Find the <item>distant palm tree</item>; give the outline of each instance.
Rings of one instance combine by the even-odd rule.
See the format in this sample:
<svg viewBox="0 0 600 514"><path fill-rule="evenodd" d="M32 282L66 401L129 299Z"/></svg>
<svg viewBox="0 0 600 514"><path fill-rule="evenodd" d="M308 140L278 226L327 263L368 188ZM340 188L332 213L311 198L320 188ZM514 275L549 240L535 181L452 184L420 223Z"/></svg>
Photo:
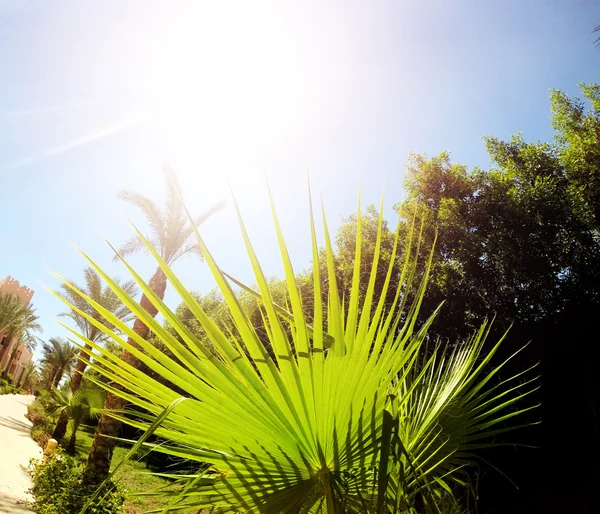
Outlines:
<svg viewBox="0 0 600 514"><path fill-rule="evenodd" d="M42 359L42 363L47 369L45 390L49 390L52 386L57 387L64 375L69 373L74 366L76 355L76 347L65 340L60 338L51 338L48 343L44 342L42 348L43 355Z"/></svg>
<svg viewBox="0 0 600 514"><path fill-rule="evenodd" d="M21 386L23 389L27 389L34 383L39 379L39 375L36 364L37 363L29 361L25 366L25 369L22 376L21 381Z"/></svg>
<svg viewBox="0 0 600 514"><path fill-rule="evenodd" d="M18 348L19 341L25 341L30 342L34 339L32 334L37 331L41 331L41 327L34 309L31 304L24 305L17 297L10 295L0 295L0 339L3 335L5 339L9 341L9 345L5 346L0 355L1 360L8 351L10 357L6 362L4 367L1 371L6 372L14 355L15 348Z"/></svg>
<svg viewBox="0 0 600 514"><path fill-rule="evenodd" d="M183 255L194 254L203 258L194 238L194 230L221 208L223 204L216 204L195 218L190 225L181 197L182 193L176 175L172 169L164 167L165 186L167 197L166 207L164 211L152 200L140 194L128 191L120 192L119 198L140 209L144 215L151 229L148 239L165 262L170 265ZM108 475L115 441L121 422L107 415L102 413L89 455L84 475L85 482L89 484L100 484ZM160 299L164 298L167 282L166 276L159 266L147 285ZM124 257L137 252L147 252L147 248L139 237L135 236L124 243L118 252ZM105 403L105 410L122 411L126 404L125 400L109 393ZM150 330L141 319L135 318L133 329L137 335L144 339L148 339ZM121 357L124 362L138 369L142 367L140 361L132 354L124 349ZM140 306L154 318L158 311L145 294L141 298ZM128 343L136 348L140 348L134 339L128 337Z"/></svg>
<svg viewBox="0 0 600 514"><path fill-rule="evenodd" d="M109 287L104 284L99 274L90 267L84 269L85 288L71 282L80 291L120 320L125 322L129 321L131 314L129 310ZM91 318L114 329L114 325L110 323L87 301L63 283L58 294L64 299ZM98 343L106 339L106 335L86 317L76 310L72 309L60 315L72 319L83 335L92 343ZM87 343L84 348L79 352L75 369L70 385L72 393L78 392L84 372L87 367L88 357L86 350L92 350L91 344ZM60 442L67 432L68 417L67 410L63 409L60 414L57 424L53 433L53 438ZM138 288L133 280L119 285L131 296L138 294ZM118 278L114 281L119 283Z"/></svg>
<svg viewBox="0 0 600 514"><path fill-rule="evenodd" d="M13 344L13 349L11 353L11 359L15 358L19 348L19 346L23 345L32 353L35 351L39 338L30 332L26 331L21 331L15 339L15 344Z"/></svg>

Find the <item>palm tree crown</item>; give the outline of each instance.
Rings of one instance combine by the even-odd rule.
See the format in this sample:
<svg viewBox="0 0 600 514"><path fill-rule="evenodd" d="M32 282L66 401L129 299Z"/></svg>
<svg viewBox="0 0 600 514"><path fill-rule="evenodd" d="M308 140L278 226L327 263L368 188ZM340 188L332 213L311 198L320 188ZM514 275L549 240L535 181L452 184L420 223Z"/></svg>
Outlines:
<svg viewBox="0 0 600 514"><path fill-rule="evenodd" d="M181 189L175 172L170 167L165 167L163 171L165 175L165 185L167 197L166 210L161 209L155 202L143 195L133 192L124 190L119 194L119 198L140 209L151 227L152 233L148 238L152 245L167 263L171 264L183 255L193 253L202 259L202 254L193 236L194 228L201 225L213 214L222 208L223 203L217 203L194 218L194 227L189 223L182 199ZM134 236L124 243L118 252L124 257L139 252L148 253L147 248L138 236Z"/></svg>
<svg viewBox="0 0 600 514"><path fill-rule="evenodd" d="M85 287L76 286L81 292L122 321L127 322L131 317L131 313L108 286L104 285L99 274L88 266L84 270ZM106 325L107 320L92 306L78 294L64 284L61 284L61 289L56 293L68 302L91 318ZM105 334L100 330L87 318L72 309L59 315L72 319L83 335L92 342L100 342L106 338ZM133 280L121 284L118 279L114 280L131 296L136 296L138 289Z"/></svg>
<svg viewBox="0 0 600 514"><path fill-rule="evenodd" d="M53 385L57 387L64 375L69 373L74 364L76 353L76 348L67 341L61 338L51 338L48 342L44 342L42 348L43 355L42 359L42 363L47 369L47 376L46 389Z"/></svg>
<svg viewBox="0 0 600 514"><path fill-rule="evenodd" d="M16 335L24 331L29 332L40 330L41 328L38 322L38 318L33 307L29 304L25 305L15 296L9 294L7 295L0 295L0 334L12 335Z"/></svg>

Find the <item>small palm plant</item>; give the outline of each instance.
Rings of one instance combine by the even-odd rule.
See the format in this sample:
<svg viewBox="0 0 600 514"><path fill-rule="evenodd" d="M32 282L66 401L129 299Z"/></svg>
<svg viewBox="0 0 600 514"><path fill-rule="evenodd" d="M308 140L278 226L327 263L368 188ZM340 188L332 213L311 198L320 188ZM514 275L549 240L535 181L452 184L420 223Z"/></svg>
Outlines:
<svg viewBox="0 0 600 514"><path fill-rule="evenodd" d="M196 239L230 312L236 331L222 331L175 275L157 250L138 232L140 239L203 329L211 345L198 340L126 261L122 259L145 295L173 330L168 330L134 300L90 259L85 257L131 311L142 320L169 351L168 356L108 312L101 314L133 343L94 320L111 338L165 380L159 382L73 331L81 348L91 345L98 354L90 365L112 382L105 388L148 413L133 419L124 412L111 412L110 416L160 437L165 443L157 445L141 441L147 448L199 462L197 476L189 477L166 509L213 508L212 512L323 513L441 513L442 505L456 507L456 495L469 487L468 473L476 464L475 451L492 444L510 420L533 407L518 408L516 404L536 387L518 376L509 381L493 382L502 366L488 369L499 342L483 353L488 329L486 323L471 339L450 349L429 342L428 331L437 313L426 320L419 320L419 309L426 289L431 257L426 261L424 277L416 284L419 233L413 229L404 249L400 276L393 276L401 244L397 235L383 287L374 300L383 219L380 212L378 237L366 291L361 290L361 224L357 222L355 264L350 297L341 298L336 285L336 268L327 225L324 219L325 253L320 255L311 207L310 232L313 260L313 298L302 298L271 199L277 237L285 273L289 309L275 303L240 216L240 226L257 285L269 347L264 344L242 308L226 274L219 267L196 230ZM329 288L323 298L319 260L324 255ZM390 287L395 287L391 309L385 304ZM186 392L185 402L165 381ZM310 324L303 308L311 306Z"/></svg>
<svg viewBox="0 0 600 514"><path fill-rule="evenodd" d="M50 415L66 413L71 423L71 435L66 447L67 452L73 454L75 450L77 432L81 424L92 418L99 417L105 402L106 392L98 387L89 385L81 387L74 393L69 387L63 392L53 387L50 398L46 399L45 406Z"/></svg>

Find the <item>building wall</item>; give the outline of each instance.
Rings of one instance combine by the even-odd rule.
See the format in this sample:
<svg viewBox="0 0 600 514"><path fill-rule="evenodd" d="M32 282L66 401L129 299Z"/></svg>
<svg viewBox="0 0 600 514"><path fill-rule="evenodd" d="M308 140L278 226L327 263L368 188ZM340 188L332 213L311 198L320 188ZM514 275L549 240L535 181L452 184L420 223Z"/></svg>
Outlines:
<svg viewBox="0 0 600 514"><path fill-rule="evenodd" d="M25 305L29 304L34 294L33 290L27 287L20 284L19 281L10 276L6 276L6 277L0 280L0 294L3 295L10 294L17 297L21 302Z"/></svg>
<svg viewBox="0 0 600 514"><path fill-rule="evenodd" d="M24 375L25 370L28 364L32 361L33 355L24 345L19 345L16 356L11 362L9 371L13 378L13 383L16 385L21 385Z"/></svg>
<svg viewBox="0 0 600 514"><path fill-rule="evenodd" d="M33 356L23 344L18 346L15 358L12 356L17 339L17 335L9 338L4 334L0 334L0 371L7 370L13 377L13 383L18 384L24 370L28 363L32 361ZM34 294L33 290L21 284L12 277L8 276L0 280L0 295L10 294L16 297L25 305L29 304Z"/></svg>

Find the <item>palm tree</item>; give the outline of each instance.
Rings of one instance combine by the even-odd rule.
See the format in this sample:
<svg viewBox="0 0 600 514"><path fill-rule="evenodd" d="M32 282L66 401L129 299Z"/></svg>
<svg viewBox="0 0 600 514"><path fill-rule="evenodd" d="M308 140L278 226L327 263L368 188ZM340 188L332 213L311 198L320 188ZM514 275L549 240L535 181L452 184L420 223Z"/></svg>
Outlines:
<svg viewBox="0 0 600 514"><path fill-rule="evenodd" d="M64 375L69 373L73 367L75 361L77 349L67 341L61 338L51 338L48 343L44 342L42 348L43 355L42 359L42 363L47 369L45 390L49 390L52 386L57 387Z"/></svg>
<svg viewBox="0 0 600 514"><path fill-rule="evenodd" d="M114 328L95 308L63 283L60 290L57 294L78 309L86 314L89 318L85 316L73 309L60 314L72 319L83 336L92 343L100 343L106 339L106 335L88 319L91 318ZM131 312L119 299L115 293L107 286L103 285L102 279L98 273L88 266L84 270L85 287L75 286L79 290L100 306L108 311L118 319L127 322L131 317ZM82 350L78 355L76 368L71 383L71 388L74 393L80 387L82 376L87 366L87 354ZM138 289L133 280L120 284L118 279L114 280L119 285L131 296L137 295ZM92 348L91 344L85 344L88 350Z"/></svg>
<svg viewBox="0 0 600 514"><path fill-rule="evenodd" d="M27 389L34 383L39 379L39 374L37 368L36 363L30 361L26 364L21 381L21 386L23 389Z"/></svg>
<svg viewBox="0 0 600 514"><path fill-rule="evenodd" d="M100 343L106 339L106 335L93 324L90 318L103 324L115 328L90 303L86 301L71 288L62 283L60 291L56 293L78 310L72 309L60 315L71 318L81 333L89 342L84 345L87 350L92 350L92 343ZM85 287L75 286L83 293L101 307L105 309L120 320L127 322L131 316L129 309L121 302L117 296L109 287L104 285L99 274L88 266L84 270ZM83 374L87 366L87 353L81 349L77 358L77 362L70 386L72 393L76 392L80 387ZM62 410L53 435L57 441L61 441L66 433L68 421L67 410ZM120 284L118 279L114 280L131 296L137 295L138 290L134 280ZM81 312L85 313L85 317Z"/></svg>
<svg viewBox="0 0 600 514"><path fill-rule="evenodd" d="M182 256L192 253L202 259L202 254L194 236L195 230L217 211L222 208L222 204L216 204L193 219L193 224L190 222L183 203L181 189L175 173L172 169L164 167L166 196L166 210L161 209L154 201L140 194L129 191L121 191L119 198L136 207L143 213L151 229L151 234L147 238L164 261L171 265ZM89 484L99 484L108 476L115 440L122 422L106 414L102 414L97 428L84 473L84 481ZM148 248L139 236L135 236L125 242L119 250L120 257L125 257L139 252L148 253ZM162 300L165 293L167 281L166 276L159 265L147 286ZM119 411L123 410L127 402L121 397L108 393L104 410ZM132 329L142 339L147 340L150 334L149 327L137 316ZM138 369L142 368L141 362L129 351L123 350L121 358L126 364ZM157 309L145 294L141 298L140 306L153 318L157 315ZM139 350L139 344L130 336L127 343Z"/></svg>
<svg viewBox="0 0 600 514"><path fill-rule="evenodd" d="M69 453L75 453L76 435L80 425L90 418L98 417L104 404L106 393L101 389L95 386L88 386L80 387L75 393L69 389L65 393L53 388L51 397L46 401L46 408L49 414L54 414L60 411L60 414L66 413L67 419L70 419L72 424L71 431L71 436L66 448Z"/></svg>
<svg viewBox="0 0 600 514"><path fill-rule="evenodd" d="M32 332L41 331L41 327L34 309L31 304L24 305L17 297L10 295L0 295L0 337L8 341L8 345L4 347L0 355L0 362L7 352L11 356L6 362L2 372L6 372L13 357L15 348L18 348L19 341L31 341L33 337Z"/></svg>
<svg viewBox="0 0 600 514"><path fill-rule="evenodd" d="M22 312L25 307L17 297L10 294L0 295L0 333L6 333L11 331L16 321L22 316Z"/></svg>

